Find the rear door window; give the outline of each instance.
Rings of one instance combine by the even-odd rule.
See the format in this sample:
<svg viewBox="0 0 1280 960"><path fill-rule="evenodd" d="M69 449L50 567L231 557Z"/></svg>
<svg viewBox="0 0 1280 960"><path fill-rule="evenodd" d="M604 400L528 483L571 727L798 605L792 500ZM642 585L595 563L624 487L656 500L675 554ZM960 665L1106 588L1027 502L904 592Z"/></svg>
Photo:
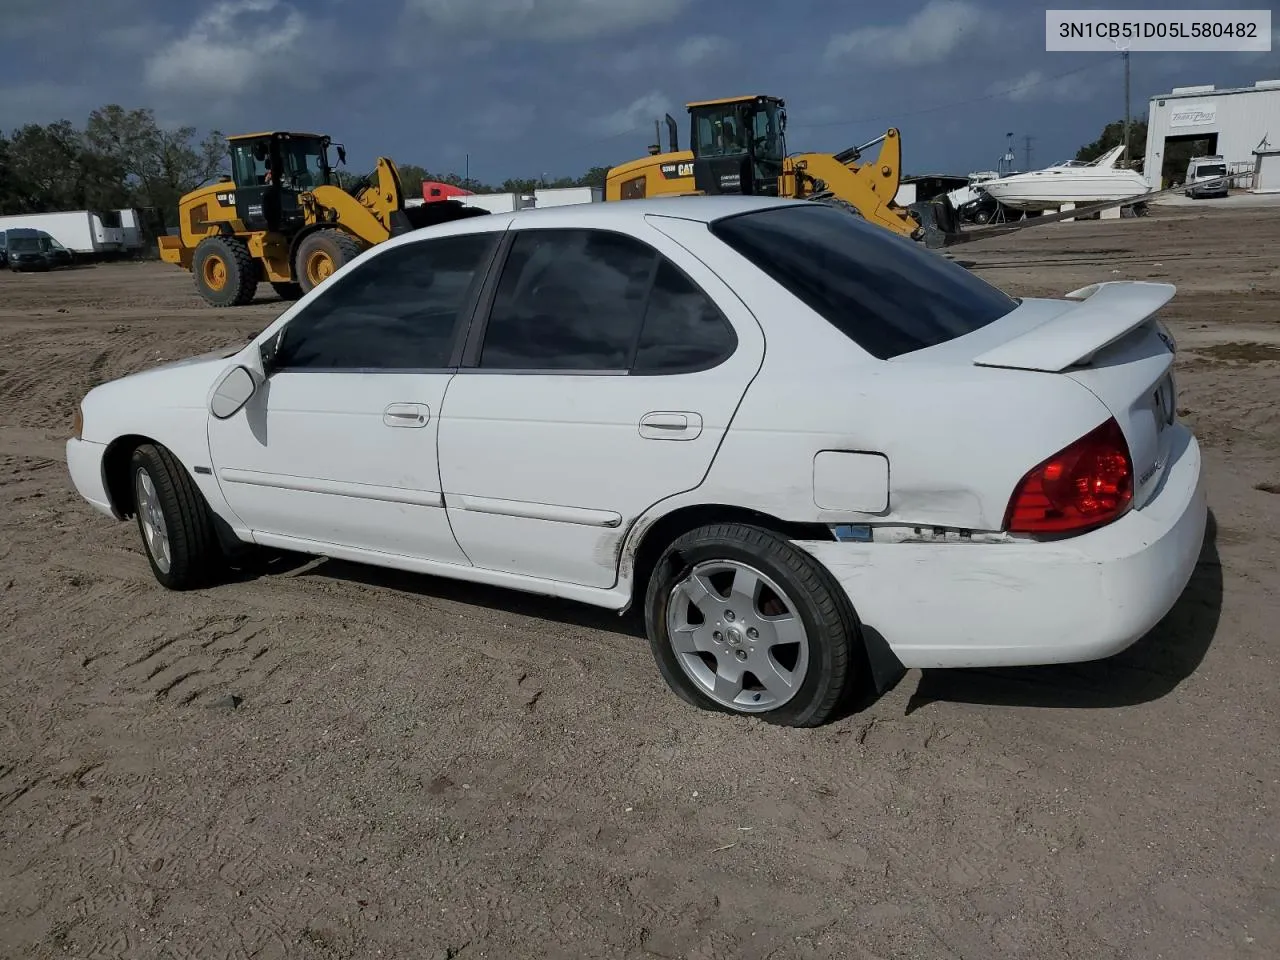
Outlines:
<svg viewBox="0 0 1280 960"><path fill-rule="evenodd" d="M713 221L711 231L870 354L880 359L888 359L964 336L1010 313L1019 302L960 266L846 212L817 202L772 208Z"/></svg>
<svg viewBox="0 0 1280 960"><path fill-rule="evenodd" d="M633 238L601 230L553 229L523 231L514 237L488 320L479 364L481 368L587 372L627 371L641 327L646 299L656 263L656 252Z"/></svg>
<svg viewBox="0 0 1280 960"><path fill-rule="evenodd" d="M516 233L500 279L485 329L478 366L485 369L588 373L629 373L637 375L672 375L709 369L726 359L738 345L735 331L713 300L671 261L637 238L599 229L537 229Z"/></svg>

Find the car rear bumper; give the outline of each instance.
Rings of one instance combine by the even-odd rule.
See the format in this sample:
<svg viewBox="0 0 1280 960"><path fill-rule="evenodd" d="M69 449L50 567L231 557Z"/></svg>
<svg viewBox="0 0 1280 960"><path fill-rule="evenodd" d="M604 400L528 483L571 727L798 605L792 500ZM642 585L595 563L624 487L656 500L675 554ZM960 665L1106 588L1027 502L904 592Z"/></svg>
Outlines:
<svg viewBox="0 0 1280 960"><path fill-rule="evenodd" d="M1200 556L1208 516L1198 443L1189 430L1176 423L1167 470L1160 488L1142 508L1101 529L1059 542L945 543L841 543L806 541L798 543L826 566L847 592L864 627L879 634L905 667L921 668L1036 665L1101 659L1118 653L1145 635L1170 611L1186 587Z"/></svg>
<svg viewBox="0 0 1280 960"><path fill-rule="evenodd" d="M66 442L66 459L72 483L78 494L99 512L114 519L121 519L111 505L104 478L103 461L106 445L73 438Z"/></svg>

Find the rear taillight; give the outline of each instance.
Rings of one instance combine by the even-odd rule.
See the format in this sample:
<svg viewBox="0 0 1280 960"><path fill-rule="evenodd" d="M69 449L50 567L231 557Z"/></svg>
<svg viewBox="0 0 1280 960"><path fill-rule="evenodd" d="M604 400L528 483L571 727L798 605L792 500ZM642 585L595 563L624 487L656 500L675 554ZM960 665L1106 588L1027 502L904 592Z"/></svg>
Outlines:
<svg viewBox="0 0 1280 960"><path fill-rule="evenodd" d="M1034 468L1019 482L1010 501L1005 522L1006 530L1017 533L1048 534L1078 532L1105 524L1121 516L1131 505L1133 494L1133 466L1127 442L1116 420L1112 418L1088 434Z"/></svg>

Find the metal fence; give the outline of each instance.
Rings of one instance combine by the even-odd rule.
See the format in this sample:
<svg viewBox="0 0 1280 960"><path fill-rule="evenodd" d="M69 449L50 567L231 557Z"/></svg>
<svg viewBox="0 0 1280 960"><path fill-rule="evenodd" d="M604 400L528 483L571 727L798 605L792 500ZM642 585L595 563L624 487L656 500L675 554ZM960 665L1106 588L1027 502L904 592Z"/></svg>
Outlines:
<svg viewBox="0 0 1280 960"><path fill-rule="evenodd" d="M1253 161L1246 162L1233 162L1228 165L1228 173L1232 178L1230 186L1236 189L1252 189L1255 166Z"/></svg>

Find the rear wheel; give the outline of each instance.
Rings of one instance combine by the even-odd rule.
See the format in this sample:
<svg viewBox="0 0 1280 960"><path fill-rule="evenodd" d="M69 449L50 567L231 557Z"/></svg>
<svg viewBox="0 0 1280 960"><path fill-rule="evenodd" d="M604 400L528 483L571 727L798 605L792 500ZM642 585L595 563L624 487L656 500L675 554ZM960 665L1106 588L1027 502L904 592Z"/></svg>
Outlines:
<svg viewBox="0 0 1280 960"><path fill-rule="evenodd" d="M702 709L755 716L782 726L813 727L830 720L848 686L857 633L836 583L812 557L766 529L740 524L722 524L696 529L673 542L656 565L646 592L646 626L652 652L668 687L688 702Z"/></svg>
<svg viewBox="0 0 1280 960"><path fill-rule="evenodd" d="M363 252L363 247L354 237L338 229L320 230L305 237L299 245L296 255L296 271L303 294L309 292Z"/></svg>
<svg viewBox="0 0 1280 960"><path fill-rule="evenodd" d="M207 504L191 476L166 448L153 444L145 444L135 449L130 462L130 478L137 524L152 571L158 582L171 590L185 590L209 585L218 579L225 569L225 557L217 538L212 516Z"/></svg>
<svg viewBox="0 0 1280 960"><path fill-rule="evenodd" d="M203 298L212 305L221 307L238 306L250 303L256 292L258 277L257 266L250 254L247 245L241 239L225 237L212 237L201 240L195 250L192 267L197 289Z"/></svg>

